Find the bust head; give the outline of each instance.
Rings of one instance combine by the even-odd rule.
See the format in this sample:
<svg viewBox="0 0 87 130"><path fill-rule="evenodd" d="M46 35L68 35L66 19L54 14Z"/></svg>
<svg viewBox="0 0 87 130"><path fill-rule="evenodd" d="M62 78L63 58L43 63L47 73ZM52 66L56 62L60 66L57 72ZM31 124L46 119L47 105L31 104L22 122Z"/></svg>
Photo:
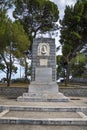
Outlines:
<svg viewBox="0 0 87 130"><path fill-rule="evenodd" d="M38 56L43 56L41 55L49 56L50 52L50 48L48 43L39 43L38 48Z"/></svg>

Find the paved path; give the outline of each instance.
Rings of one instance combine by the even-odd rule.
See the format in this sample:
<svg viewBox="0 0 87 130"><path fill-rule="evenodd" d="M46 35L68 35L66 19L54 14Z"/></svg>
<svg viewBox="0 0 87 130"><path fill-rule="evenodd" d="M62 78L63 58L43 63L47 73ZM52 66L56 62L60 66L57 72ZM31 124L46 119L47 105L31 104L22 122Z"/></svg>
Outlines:
<svg viewBox="0 0 87 130"><path fill-rule="evenodd" d="M17 99L8 99L5 97L0 96L0 105L6 105L21 106L40 106L51 107L55 108L53 107L87 107L87 97L82 97L84 98L80 97L70 97L71 101L69 102L19 102L15 100Z"/></svg>
<svg viewBox="0 0 87 130"><path fill-rule="evenodd" d="M44 125L7 125L3 124L5 125L0 125L0 130L87 130L87 126L54 126L50 125L52 126Z"/></svg>
<svg viewBox="0 0 87 130"><path fill-rule="evenodd" d="M0 106L17 106L32 107L40 107L51 108L49 107L54 108L65 108L63 107L70 108L87 108L87 97L81 98L83 97L70 97L71 101L69 102L18 102L14 99L7 99L7 97L1 97L0 95ZM29 125L25 124L27 125L18 124L14 125L16 124L0 124L0 130L87 130L87 126L68 126L64 125L66 126L50 125ZM41 115L42 117L42 113L40 113ZM27 116L26 113L25 116ZM60 113L59 117L61 115ZM86 112L85 114L87 114ZM45 114L44 116L46 116ZM58 113L57 114L58 116ZM17 117L17 114L16 115ZM63 115L62 116L63 118ZM73 115L72 116L73 118Z"/></svg>

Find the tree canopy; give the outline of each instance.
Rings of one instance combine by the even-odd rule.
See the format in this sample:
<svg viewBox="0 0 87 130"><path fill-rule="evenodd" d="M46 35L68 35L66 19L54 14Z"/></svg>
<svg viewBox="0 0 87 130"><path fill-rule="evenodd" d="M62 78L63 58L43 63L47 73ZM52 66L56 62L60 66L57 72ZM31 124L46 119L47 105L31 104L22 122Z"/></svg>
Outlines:
<svg viewBox="0 0 87 130"><path fill-rule="evenodd" d="M64 17L61 21L60 19L61 28L60 33L61 31L60 42L62 45L63 61L66 67L66 75L67 79L69 78L70 64L71 61L73 57L75 57L79 51L83 48L84 44L85 46L87 42L87 35L86 37L87 33L87 0L77 0L77 1L74 6L66 6L64 14Z"/></svg>
<svg viewBox="0 0 87 130"><path fill-rule="evenodd" d="M23 27L20 23L19 21L13 22L10 20L6 14L7 13L5 9L1 10L0 11L0 17L1 15L0 20L0 70L1 70L6 73L7 83L8 87L10 84L10 82L12 73L15 73L17 69L17 67L15 67L14 62L15 62L15 58L17 59L22 57L26 54L23 53L26 51L30 44L29 39L23 28Z"/></svg>
<svg viewBox="0 0 87 130"><path fill-rule="evenodd" d="M6 46L8 41L9 36L8 38L9 31L9 27L11 20L8 18L7 13L8 9L12 7L12 0L0 0L0 48L1 52Z"/></svg>
<svg viewBox="0 0 87 130"><path fill-rule="evenodd" d="M63 46L63 47L62 51L64 55L69 57L70 58L76 55L76 52L81 50L84 44L85 45L87 41L87 35L86 37L87 31L87 0L78 0L75 5L70 7L71 6L66 6L65 13L63 20L60 21L62 22L60 22L62 26L61 29L61 37L60 41Z"/></svg>
<svg viewBox="0 0 87 130"><path fill-rule="evenodd" d="M29 36L31 40L33 36L34 37L35 37L37 32L43 32L50 31L52 29L57 29L57 27L56 23L59 17L59 12L57 6L57 5L52 2L48 0L25 0L19 1L21 0L15 0L14 5L15 3L15 10L13 14L14 17L18 20L20 20L23 25L25 30Z"/></svg>

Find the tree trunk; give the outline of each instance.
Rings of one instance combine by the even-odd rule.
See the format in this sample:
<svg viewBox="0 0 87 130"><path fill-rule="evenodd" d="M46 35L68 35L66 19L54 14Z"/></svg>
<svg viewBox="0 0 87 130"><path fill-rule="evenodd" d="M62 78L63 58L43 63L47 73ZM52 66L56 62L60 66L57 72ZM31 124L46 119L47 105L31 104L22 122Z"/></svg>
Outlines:
<svg viewBox="0 0 87 130"><path fill-rule="evenodd" d="M7 85L9 88L10 84L10 79L8 77L7 81Z"/></svg>
<svg viewBox="0 0 87 130"><path fill-rule="evenodd" d="M70 64L71 63L67 62L66 73L66 86L69 82L69 78L70 72Z"/></svg>
<svg viewBox="0 0 87 130"><path fill-rule="evenodd" d="M9 75L9 67L7 67L7 77L6 75L7 79L7 86L10 86Z"/></svg>
<svg viewBox="0 0 87 130"><path fill-rule="evenodd" d="M28 80L28 76L27 78L28 74L27 71L28 73L28 64L26 60L26 57L25 59L25 82L29 81Z"/></svg>
<svg viewBox="0 0 87 130"><path fill-rule="evenodd" d="M12 57L11 53L12 47L12 42L10 45L10 55L9 59L10 57L9 61L10 59L7 69L7 86L10 86L11 82L12 69Z"/></svg>
<svg viewBox="0 0 87 130"><path fill-rule="evenodd" d="M12 71L12 67L11 66L13 65L10 65L11 68L9 69L8 67L7 74L7 86L10 86L11 82L11 77ZM10 62L10 64L11 64L11 63Z"/></svg>

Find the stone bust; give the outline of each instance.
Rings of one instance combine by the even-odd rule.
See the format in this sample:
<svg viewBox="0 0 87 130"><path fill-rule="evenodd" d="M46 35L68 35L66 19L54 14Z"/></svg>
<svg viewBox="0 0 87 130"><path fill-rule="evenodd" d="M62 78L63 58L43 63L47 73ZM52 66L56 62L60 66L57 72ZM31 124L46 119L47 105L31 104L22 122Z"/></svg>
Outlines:
<svg viewBox="0 0 87 130"><path fill-rule="evenodd" d="M46 45L42 45L41 52L42 54L46 54L47 52L47 46Z"/></svg>
<svg viewBox="0 0 87 130"><path fill-rule="evenodd" d="M50 48L48 43L39 43L38 47L37 51L38 50L37 54L38 52L38 56L44 56L42 55L47 56L51 55L50 54Z"/></svg>

